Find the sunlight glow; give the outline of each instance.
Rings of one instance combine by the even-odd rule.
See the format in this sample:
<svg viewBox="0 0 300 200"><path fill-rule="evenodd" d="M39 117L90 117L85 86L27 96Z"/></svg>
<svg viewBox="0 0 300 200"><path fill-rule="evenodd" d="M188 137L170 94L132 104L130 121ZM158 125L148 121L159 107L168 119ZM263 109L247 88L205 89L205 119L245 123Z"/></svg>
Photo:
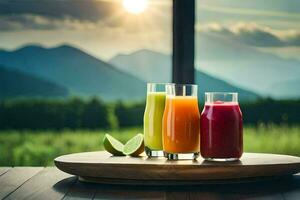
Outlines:
<svg viewBox="0 0 300 200"><path fill-rule="evenodd" d="M127 12L134 14L139 14L145 11L148 5L148 0L123 0L123 6Z"/></svg>

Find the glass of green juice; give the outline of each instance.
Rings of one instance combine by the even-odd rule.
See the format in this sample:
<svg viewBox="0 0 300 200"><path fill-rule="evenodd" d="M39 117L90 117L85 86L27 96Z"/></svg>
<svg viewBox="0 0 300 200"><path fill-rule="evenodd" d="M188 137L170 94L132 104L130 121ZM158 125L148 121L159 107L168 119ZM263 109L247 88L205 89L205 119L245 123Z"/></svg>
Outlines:
<svg viewBox="0 0 300 200"><path fill-rule="evenodd" d="M148 157L154 157L163 156L163 152L162 131L162 120L164 112L165 106L166 92L165 88L167 84L165 83L147 83L147 93L146 106L144 114L144 135L145 151Z"/></svg>

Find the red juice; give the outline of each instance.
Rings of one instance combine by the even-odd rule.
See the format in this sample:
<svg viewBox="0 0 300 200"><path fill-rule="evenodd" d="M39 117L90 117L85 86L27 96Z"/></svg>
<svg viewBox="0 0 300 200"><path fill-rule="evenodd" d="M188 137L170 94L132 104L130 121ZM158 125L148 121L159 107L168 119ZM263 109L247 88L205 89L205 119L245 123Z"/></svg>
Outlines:
<svg viewBox="0 0 300 200"><path fill-rule="evenodd" d="M201 114L201 122L200 126L201 134L201 153L202 157L209 159L209 158L216 159L236 159L240 158L243 152L243 129L242 114L238 102L223 102L217 101L210 103L206 103L203 110Z"/></svg>

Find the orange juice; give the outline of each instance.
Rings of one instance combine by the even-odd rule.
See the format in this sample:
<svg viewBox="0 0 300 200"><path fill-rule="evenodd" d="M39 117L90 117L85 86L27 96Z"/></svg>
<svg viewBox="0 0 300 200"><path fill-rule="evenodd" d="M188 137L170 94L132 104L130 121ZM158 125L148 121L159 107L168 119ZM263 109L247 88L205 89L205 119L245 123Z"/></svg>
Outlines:
<svg viewBox="0 0 300 200"><path fill-rule="evenodd" d="M163 148L165 152L170 153L191 153L200 152L200 116L198 106L198 101L196 96L166 96L166 102L165 109L163 119Z"/></svg>

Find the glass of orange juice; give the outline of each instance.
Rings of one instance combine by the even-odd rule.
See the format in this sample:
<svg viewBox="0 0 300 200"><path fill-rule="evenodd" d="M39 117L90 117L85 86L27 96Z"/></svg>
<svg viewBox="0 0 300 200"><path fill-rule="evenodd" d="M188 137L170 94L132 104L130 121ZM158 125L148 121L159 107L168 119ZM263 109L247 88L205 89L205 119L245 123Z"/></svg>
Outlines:
<svg viewBox="0 0 300 200"><path fill-rule="evenodd" d="M166 97L165 108L163 118L163 148L165 156L170 160L187 159L195 159L199 156L200 148L200 115L198 107L197 89L197 85L189 84L173 84L171 85L166 85Z"/></svg>

